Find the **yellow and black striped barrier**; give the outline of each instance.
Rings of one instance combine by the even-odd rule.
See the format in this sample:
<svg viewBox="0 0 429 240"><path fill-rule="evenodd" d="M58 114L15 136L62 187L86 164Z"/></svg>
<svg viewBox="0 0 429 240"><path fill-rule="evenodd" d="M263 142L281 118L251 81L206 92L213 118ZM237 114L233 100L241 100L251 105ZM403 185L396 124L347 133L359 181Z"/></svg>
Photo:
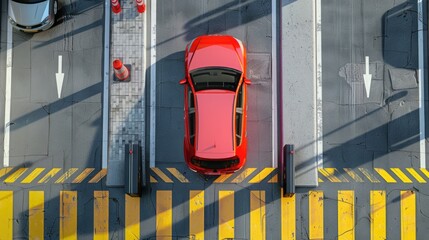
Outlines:
<svg viewBox="0 0 429 240"><path fill-rule="evenodd" d="M271 220L276 221L280 220L278 229L281 239L296 240L297 230L296 222L305 223L308 227L307 239L324 239L327 227L335 232L340 240L354 240L357 216L355 191L351 190L338 190L335 197L331 195L326 202L323 191L314 191L277 199L275 204L280 209L275 213L267 214L266 205L271 203L266 203L266 190L252 190L247 193L249 204L244 215L235 216L235 207L243 208L242 203L243 199L238 199L235 190L217 190L214 201L217 211L212 213L217 216L218 222L208 228L216 227L217 239L234 239L236 231L248 231L250 239L267 239L267 225ZM75 239L79 236L78 227L78 222L92 217L93 221L84 222L92 228L93 239L109 239L113 236L109 233L114 232L117 239L117 226L109 226L109 204L109 191L93 191L93 212L88 212L83 215L78 213L78 208L88 204L87 200L79 202L81 193L77 191L59 191L59 210L45 207L45 192L32 190L20 197L28 198L28 207L24 211L24 215L29 217L22 221L28 221L28 239L44 239L46 228L52 232L51 226L47 226L50 220L47 216L58 215L59 230L54 230L59 236L50 236L57 239ZM204 190L192 190L181 192L189 197L185 203L189 211L173 211L175 198L172 190L156 190L154 204L149 206L154 209L152 217L143 219L140 207L148 207L147 200L126 195L120 201L124 201L124 235L119 239L140 239L143 229L147 229L151 226L155 228L151 230L157 239L167 236L173 236L173 226L178 219L189 219L189 229L183 230L195 239L205 239L207 231L205 221L213 217L204 217L205 207L213 208L212 199L213 195L206 195ZM387 230L397 226L387 220L398 217L401 239L416 239L417 227L417 213L416 196L420 193L409 190L398 191L398 200L397 211L387 211L387 205L391 200L384 190L370 190L368 202L368 211L371 239L387 239ZM15 200L13 191L0 191L0 239L13 239L15 221L13 209ZM239 224L238 217L248 219L249 226ZM325 223L324 219L331 219L337 217L337 226L333 226L331 221ZM324 213L328 205L335 206L336 210ZM308 213L300 212L297 219L297 210L308 207ZM118 212L114 207L115 219ZM338 200L333 202L334 197Z"/></svg>

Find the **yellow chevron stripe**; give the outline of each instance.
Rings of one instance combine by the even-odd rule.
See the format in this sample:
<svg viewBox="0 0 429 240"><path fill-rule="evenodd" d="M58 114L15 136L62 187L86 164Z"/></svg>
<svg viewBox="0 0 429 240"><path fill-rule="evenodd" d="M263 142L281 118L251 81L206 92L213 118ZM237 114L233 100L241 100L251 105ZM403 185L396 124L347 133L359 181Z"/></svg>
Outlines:
<svg viewBox="0 0 429 240"><path fill-rule="evenodd" d="M37 182L39 183L46 183L58 173L61 169L62 168L54 168L52 169L43 177Z"/></svg>
<svg viewBox="0 0 429 240"><path fill-rule="evenodd" d="M426 183L426 180L419 174L418 173L415 169L411 168L406 168L409 173L420 183Z"/></svg>
<svg viewBox="0 0 429 240"><path fill-rule="evenodd" d="M96 169L94 168L86 168L83 172L78 175L72 182L73 183L80 183Z"/></svg>
<svg viewBox="0 0 429 240"><path fill-rule="evenodd" d="M214 182L215 183L221 183L225 182L228 178L232 176L234 174L226 174L224 175L220 175L219 178L218 176Z"/></svg>
<svg viewBox="0 0 429 240"><path fill-rule="evenodd" d="M87 183L97 183L103 178L107 175L107 169L102 169Z"/></svg>
<svg viewBox="0 0 429 240"><path fill-rule="evenodd" d="M108 240L109 238L109 191L94 191L94 210L93 208L94 214L94 219L93 221L94 223L93 227L94 227L93 239L96 240Z"/></svg>
<svg viewBox="0 0 429 240"><path fill-rule="evenodd" d="M364 182L362 178L354 171L350 168L344 168L345 171L354 181L359 182Z"/></svg>
<svg viewBox="0 0 429 240"><path fill-rule="evenodd" d="M44 191L29 191L29 210L28 219L29 225L28 223L29 233L29 239L44 239L44 211L45 213L44 204Z"/></svg>
<svg viewBox="0 0 429 240"><path fill-rule="evenodd" d="M319 171L322 175L328 179L329 181L338 183L341 182L349 182L346 178L342 176L336 168L320 168Z"/></svg>
<svg viewBox="0 0 429 240"><path fill-rule="evenodd" d="M250 240L266 240L266 222L265 199L265 191L254 190L250 192Z"/></svg>
<svg viewBox="0 0 429 240"><path fill-rule="evenodd" d="M416 199L415 192L413 191L401 191L401 204L400 202L401 208L401 240L415 240L416 238Z"/></svg>
<svg viewBox="0 0 429 240"><path fill-rule="evenodd" d="M379 183L380 181L371 173L366 169L364 168L358 168L365 177L367 177L368 180L373 183Z"/></svg>
<svg viewBox="0 0 429 240"><path fill-rule="evenodd" d="M0 178L4 176L10 172L13 168L11 167L6 167L8 168L4 168L0 169Z"/></svg>
<svg viewBox="0 0 429 240"><path fill-rule="evenodd" d="M45 169L46 168L35 168L28 176L21 181L21 183L26 184L30 183L42 173Z"/></svg>
<svg viewBox="0 0 429 240"><path fill-rule="evenodd" d="M322 182L320 183L325 182L320 178L318 178L318 182Z"/></svg>
<svg viewBox="0 0 429 240"><path fill-rule="evenodd" d="M355 240L355 227L354 204L354 191L338 191L338 240Z"/></svg>
<svg viewBox="0 0 429 240"><path fill-rule="evenodd" d="M168 183L173 183L173 181L163 172L158 168L154 167L153 169L152 167L152 171L165 182Z"/></svg>
<svg viewBox="0 0 429 240"><path fill-rule="evenodd" d="M181 173L175 168L167 168L168 171L181 182L184 183L189 183L189 180Z"/></svg>
<svg viewBox="0 0 429 240"><path fill-rule="evenodd" d="M385 169L379 168L374 168L375 170L386 182L391 183L396 183L396 181Z"/></svg>
<svg viewBox="0 0 429 240"><path fill-rule="evenodd" d="M273 176L268 182L269 183L278 183L278 175L277 174Z"/></svg>
<svg viewBox="0 0 429 240"><path fill-rule="evenodd" d="M78 169L79 168L71 168L66 172L59 178L54 182L57 183L64 183L64 181L65 181L73 175Z"/></svg>
<svg viewBox="0 0 429 240"><path fill-rule="evenodd" d="M281 197L281 239L284 240L296 240L296 207L295 193L294 195L285 197ZM283 189L281 189L281 196L283 196Z"/></svg>
<svg viewBox="0 0 429 240"><path fill-rule="evenodd" d="M404 172L398 168L391 168L391 169L395 174L397 176L405 183L412 183L411 179L410 179L406 176Z"/></svg>
<svg viewBox="0 0 429 240"><path fill-rule="evenodd" d="M428 170L424 168L420 168L421 172L428 178L429 178L429 171Z"/></svg>
<svg viewBox="0 0 429 240"><path fill-rule="evenodd" d="M370 191L370 209L371 207L370 213L371 235L371 240L385 240L386 238L386 192L384 191Z"/></svg>
<svg viewBox="0 0 429 240"><path fill-rule="evenodd" d="M10 175L4 180L4 183L14 183L20 176L26 172L28 168L20 168L14 172Z"/></svg>
<svg viewBox="0 0 429 240"><path fill-rule="evenodd" d="M158 182L154 177L150 175L150 183L158 183Z"/></svg>
<svg viewBox="0 0 429 240"><path fill-rule="evenodd" d="M13 211L14 207L13 206L13 191L0 191L0 239L11 240L13 239L13 222L14 224Z"/></svg>
<svg viewBox="0 0 429 240"><path fill-rule="evenodd" d="M242 182L256 170L256 168L247 168L245 169L236 177L230 182L234 183L240 183Z"/></svg>
<svg viewBox="0 0 429 240"><path fill-rule="evenodd" d="M276 169L274 168L264 168L263 170L250 180L249 179L249 183L260 183L262 181L270 174Z"/></svg>

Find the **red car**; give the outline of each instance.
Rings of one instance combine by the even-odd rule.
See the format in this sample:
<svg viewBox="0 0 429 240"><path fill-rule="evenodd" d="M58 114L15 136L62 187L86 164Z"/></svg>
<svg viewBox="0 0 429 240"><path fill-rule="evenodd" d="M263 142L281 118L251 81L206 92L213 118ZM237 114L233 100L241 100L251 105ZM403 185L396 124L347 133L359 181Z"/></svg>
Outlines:
<svg viewBox="0 0 429 240"><path fill-rule="evenodd" d="M184 85L184 120L185 124L184 153L185 161L191 170L207 175L217 175L235 172L244 166L246 161L247 149L247 133L246 129L247 109L247 86L251 82L245 77L246 69L246 52L241 41L231 36L208 35L198 37L188 44L185 51L185 79L181 80L180 84Z"/></svg>

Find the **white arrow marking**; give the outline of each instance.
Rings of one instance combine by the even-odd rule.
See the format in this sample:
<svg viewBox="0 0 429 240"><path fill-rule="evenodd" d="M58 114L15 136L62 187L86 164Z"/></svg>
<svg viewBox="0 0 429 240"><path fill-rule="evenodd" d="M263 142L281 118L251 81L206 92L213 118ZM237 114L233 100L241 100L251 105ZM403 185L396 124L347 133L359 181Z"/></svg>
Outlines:
<svg viewBox="0 0 429 240"><path fill-rule="evenodd" d="M58 58L58 72L54 75L56 75L56 80L57 86L58 98L61 98L61 94L63 83L64 77L64 73L62 73L62 55L59 55Z"/></svg>
<svg viewBox="0 0 429 240"><path fill-rule="evenodd" d="M366 89L367 98L369 98L370 94L371 82L372 78L372 74L369 73L369 56L365 56L365 74L363 75L364 79L365 91Z"/></svg>

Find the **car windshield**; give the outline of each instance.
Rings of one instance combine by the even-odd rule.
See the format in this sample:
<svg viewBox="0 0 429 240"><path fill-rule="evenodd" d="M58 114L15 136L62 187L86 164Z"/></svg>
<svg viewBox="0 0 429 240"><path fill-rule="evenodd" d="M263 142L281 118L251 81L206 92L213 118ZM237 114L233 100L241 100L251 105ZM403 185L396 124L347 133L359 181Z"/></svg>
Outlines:
<svg viewBox="0 0 429 240"><path fill-rule="evenodd" d="M49 1L47 0L11 0L18 3L31 4L45 2Z"/></svg>
<svg viewBox="0 0 429 240"><path fill-rule="evenodd" d="M237 70L228 68L222 68L216 67L218 68L209 68L199 69L195 70L190 73L193 84L196 92L197 91L211 89L219 89L235 91L238 85L241 76L241 72Z"/></svg>

